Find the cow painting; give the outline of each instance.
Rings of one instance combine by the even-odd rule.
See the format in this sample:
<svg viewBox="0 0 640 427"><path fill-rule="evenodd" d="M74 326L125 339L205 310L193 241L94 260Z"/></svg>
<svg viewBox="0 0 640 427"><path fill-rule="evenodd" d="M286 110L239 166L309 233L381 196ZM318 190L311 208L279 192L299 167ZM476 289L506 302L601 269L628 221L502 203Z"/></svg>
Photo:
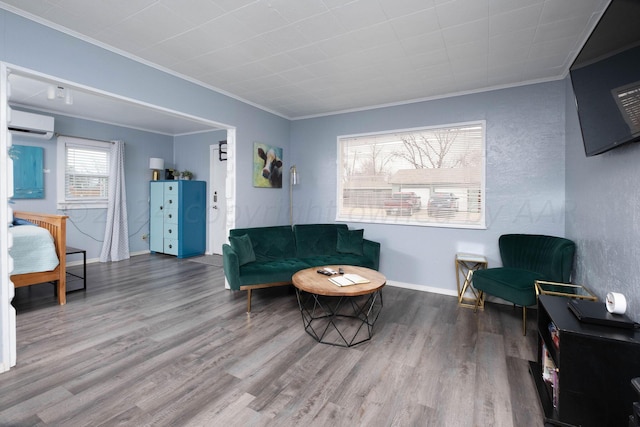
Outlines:
<svg viewBox="0 0 640 427"><path fill-rule="evenodd" d="M262 144L255 144L254 177L254 186L259 187L282 188L282 168L283 164L282 159L282 149L278 147L272 147Z"/></svg>

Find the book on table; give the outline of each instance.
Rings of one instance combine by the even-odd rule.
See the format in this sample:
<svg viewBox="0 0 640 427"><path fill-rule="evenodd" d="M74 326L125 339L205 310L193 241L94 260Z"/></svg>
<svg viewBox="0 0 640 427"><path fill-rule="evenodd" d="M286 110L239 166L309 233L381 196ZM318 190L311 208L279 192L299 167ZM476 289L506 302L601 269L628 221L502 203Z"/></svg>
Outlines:
<svg viewBox="0 0 640 427"><path fill-rule="evenodd" d="M342 274L344 275L329 278L330 281L338 286L349 286L359 284L369 283L369 280L357 274Z"/></svg>

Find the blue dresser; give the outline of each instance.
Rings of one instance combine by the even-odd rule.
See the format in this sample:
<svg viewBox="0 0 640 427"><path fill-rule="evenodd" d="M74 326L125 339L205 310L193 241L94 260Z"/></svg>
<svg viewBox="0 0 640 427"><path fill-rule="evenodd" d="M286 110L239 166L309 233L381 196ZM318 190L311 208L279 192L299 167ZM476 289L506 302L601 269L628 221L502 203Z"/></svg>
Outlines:
<svg viewBox="0 0 640 427"><path fill-rule="evenodd" d="M179 181L150 181L150 251L174 255L180 258L202 255L206 248L206 181L195 181L181 180Z"/></svg>

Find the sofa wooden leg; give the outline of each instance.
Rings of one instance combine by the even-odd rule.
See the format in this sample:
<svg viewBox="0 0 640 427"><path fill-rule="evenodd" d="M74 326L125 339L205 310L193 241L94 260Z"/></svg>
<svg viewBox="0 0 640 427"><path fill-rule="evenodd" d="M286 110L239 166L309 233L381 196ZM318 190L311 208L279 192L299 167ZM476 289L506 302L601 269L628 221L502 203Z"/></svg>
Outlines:
<svg viewBox="0 0 640 427"><path fill-rule="evenodd" d="M253 290L249 289L247 291L247 313L250 313L251 311L251 303L252 291Z"/></svg>
<svg viewBox="0 0 640 427"><path fill-rule="evenodd" d="M526 306L523 306L523 336L526 336Z"/></svg>

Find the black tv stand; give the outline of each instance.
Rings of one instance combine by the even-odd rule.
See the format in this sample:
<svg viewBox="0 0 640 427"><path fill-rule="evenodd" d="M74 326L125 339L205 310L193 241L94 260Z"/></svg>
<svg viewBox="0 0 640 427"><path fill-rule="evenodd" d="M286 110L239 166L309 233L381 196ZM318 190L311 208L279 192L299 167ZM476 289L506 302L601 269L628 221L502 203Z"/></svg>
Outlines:
<svg viewBox="0 0 640 427"><path fill-rule="evenodd" d="M638 397L631 384L632 379L640 376L640 331L636 330L581 323L567 307L567 298L540 294L538 306L538 360L530 363L530 369L545 416L545 421L558 426L627 426L633 411L633 403ZM550 382L543 380L543 348L546 348L555 368L555 388ZM551 323L555 325L557 331L558 343L554 343L549 327Z"/></svg>

